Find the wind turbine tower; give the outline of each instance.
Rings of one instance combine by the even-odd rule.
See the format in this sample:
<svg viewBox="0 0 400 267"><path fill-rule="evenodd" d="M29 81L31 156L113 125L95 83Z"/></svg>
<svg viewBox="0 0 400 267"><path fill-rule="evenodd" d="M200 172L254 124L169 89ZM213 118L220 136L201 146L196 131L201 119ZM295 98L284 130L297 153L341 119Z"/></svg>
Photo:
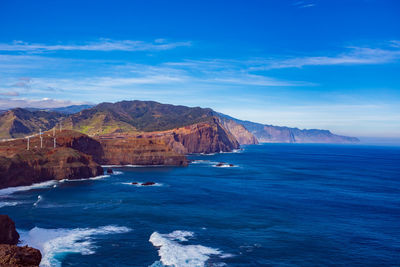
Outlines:
<svg viewBox="0 0 400 267"><path fill-rule="evenodd" d="M40 128L40 134L39 132L40 136L40 147L43 148L43 141L42 132Z"/></svg>

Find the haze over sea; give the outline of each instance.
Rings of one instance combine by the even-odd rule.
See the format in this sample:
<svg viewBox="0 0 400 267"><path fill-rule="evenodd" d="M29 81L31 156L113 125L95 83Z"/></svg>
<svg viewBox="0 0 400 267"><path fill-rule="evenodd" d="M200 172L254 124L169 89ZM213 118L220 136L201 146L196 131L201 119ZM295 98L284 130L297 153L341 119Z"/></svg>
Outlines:
<svg viewBox="0 0 400 267"><path fill-rule="evenodd" d="M23 242L40 249L43 255L42 266L159 266L170 264L182 266L400 266L400 147L376 146L284 144L250 145L235 153L189 156L193 162L187 167L117 167L112 175L77 181L48 182L39 186L0 190L0 213L9 214L15 221ZM155 186L131 185L131 182L155 181ZM233 163L235 167L214 167L219 162Z"/></svg>

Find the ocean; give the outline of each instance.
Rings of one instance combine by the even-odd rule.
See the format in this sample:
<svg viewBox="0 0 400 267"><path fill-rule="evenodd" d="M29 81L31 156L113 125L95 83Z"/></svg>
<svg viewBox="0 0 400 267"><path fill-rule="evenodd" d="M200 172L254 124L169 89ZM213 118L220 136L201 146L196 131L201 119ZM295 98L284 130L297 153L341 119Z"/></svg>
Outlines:
<svg viewBox="0 0 400 267"><path fill-rule="evenodd" d="M114 174L78 181L53 181L31 186L0 190L0 214L7 214L15 221L23 243L41 249L43 256L41 266L262 266L400 266L400 147L348 145L274 144L243 146L240 151L210 155L190 155L192 162L188 167L113 167ZM154 186L141 186L142 182L155 182ZM215 167L219 162L224 162L221 167Z"/></svg>

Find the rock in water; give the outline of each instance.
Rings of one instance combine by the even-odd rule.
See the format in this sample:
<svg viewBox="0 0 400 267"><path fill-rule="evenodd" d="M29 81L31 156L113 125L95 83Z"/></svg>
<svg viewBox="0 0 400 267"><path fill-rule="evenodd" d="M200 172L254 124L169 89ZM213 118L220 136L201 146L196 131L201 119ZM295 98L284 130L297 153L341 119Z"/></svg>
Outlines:
<svg viewBox="0 0 400 267"><path fill-rule="evenodd" d="M146 182L141 184L142 186L146 186L155 185L155 183L153 182Z"/></svg>
<svg viewBox="0 0 400 267"><path fill-rule="evenodd" d="M0 266L15 267L20 267L24 266L29 267L39 266L42 256L40 251L36 249L27 246L19 247L15 245L11 245L1 244L0 247Z"/></svg>
<svg viewBox="0 0 400 267"><path fill-rule="evenodd" d="M10 219L8 215L0 215L0 244L16 245L18 243L19 239L19 235L17 231L16 230L14 222Z"/></svg>
<svg viewBox="0 0 400 267"><path fill-rule="evenodd" d="M113 170L110 168L107 169L107 174L113 174Z"/></svg>

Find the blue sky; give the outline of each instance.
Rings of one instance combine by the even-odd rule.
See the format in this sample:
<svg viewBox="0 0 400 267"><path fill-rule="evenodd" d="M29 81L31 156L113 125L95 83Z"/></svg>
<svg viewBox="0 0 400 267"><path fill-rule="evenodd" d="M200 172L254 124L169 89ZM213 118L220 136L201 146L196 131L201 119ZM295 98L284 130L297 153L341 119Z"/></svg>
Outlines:
<svg viewBox="0 0 400 267"><path fill-rule="evenodd" d="M52 107L83 103L94 103L136 99L194 106L209 107L235 117L263 123L296 127L329 129L336 133L364 137L400 137L400 3L395 0L303 0L225 1L36 1L1 0L0 8L0 109L18 106Z"/></svg>

